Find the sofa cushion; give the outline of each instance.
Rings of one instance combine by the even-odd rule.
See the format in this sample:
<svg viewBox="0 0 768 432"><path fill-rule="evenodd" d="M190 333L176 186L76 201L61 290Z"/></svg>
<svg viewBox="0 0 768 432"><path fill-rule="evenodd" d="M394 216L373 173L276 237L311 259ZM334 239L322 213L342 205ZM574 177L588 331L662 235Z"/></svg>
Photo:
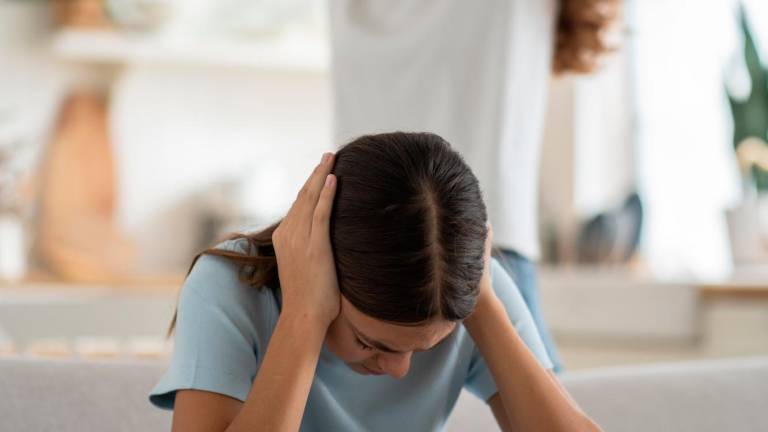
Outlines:
<svg viewBox="0 0 768 432"><path fill-rule="evenodd" d="M713 360L624 367L578 372L563 378L569 391L582 407L606 431L628 432L667 431L715 432L730 431L768 431L768 357L731 360Z"/></svg>
<svg viewBox="0 0 768 432"><path fill-rule="evenodd" d="M0 431L57 431L61 432L106 431L122 432L147 431L170 431L171 413L154 408L148 402L147 395L165 368L166 364L159 362L127 362L120 361L88 362L80 360L52 360L18 357L0 359Z"/></svg>
<svg viewBox="0 0 768 432"><path fill-rule="evenodd" d="M747 359L700 361L613 368L566 373L561 380L583 409L607 431L616 432L645 431L767 431L768 424L768 357ZM165 363L155 362L57 360L12 357L0 359L0 430L76 432L87 431L170 431L171 412L154 408L147 399L150 390L165 370ZM466 431L497 430L490 411L485 404L464 392L448 422L448 431Z"/></svg>

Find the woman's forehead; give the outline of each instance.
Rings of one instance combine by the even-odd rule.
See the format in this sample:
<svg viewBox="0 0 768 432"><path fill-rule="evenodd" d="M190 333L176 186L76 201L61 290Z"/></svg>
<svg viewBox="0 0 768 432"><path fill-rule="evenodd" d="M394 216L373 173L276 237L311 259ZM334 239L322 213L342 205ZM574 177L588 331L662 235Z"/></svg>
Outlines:
<svg viewBox="0 0 768 432"><path fill-rule="evenodd" d="M456 326L455 322L444 320L436 320L423 325L413 326L399 325L379 320L364 314L356 308L342 296L342 302L341 313L357 335L361 335L370 342L380 342L399 351L411 351L417 349L427 349L439 342L451 333Z"/></svg>

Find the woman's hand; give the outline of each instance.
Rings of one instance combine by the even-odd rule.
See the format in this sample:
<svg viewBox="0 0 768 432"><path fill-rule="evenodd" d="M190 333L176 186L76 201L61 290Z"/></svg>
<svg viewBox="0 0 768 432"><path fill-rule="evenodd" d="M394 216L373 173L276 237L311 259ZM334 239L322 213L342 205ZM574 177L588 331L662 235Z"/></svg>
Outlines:
<svg viewBox="0 0 768 432"><path fill-rule="evenodd" d="M499 424L503 430L528 431L555 430L562 431L571 430L600 432L600 428L580 409L552 373L545 370L517 332L502 302L496 295L492 287L490 275L492 232L490 224L485 247L485 267L475 310L462 322L478 348L490 371L498 390L488 401Z"/></svg>
<svg viewBox="0 0 768 432"><path fill-rule="evenodd" d="M471 315L465 319L465 324L470 325L480 317L488 307L499 300L495 293L492 286L492 280L490 271L491 259L491 252L493 241L493 233L491 224L488 222L488 232L485 243L484 262L484 269L483 274L479 283L479 292L475 308Z"/></svg>
<svg viewBox="0 0 768 432"><path fill-rule="evenodd" d="M485 243L484 266L483 275L480 282L480 288L478 298L478 304L487 302L487 301L496 299L496 295L492 287L492 281L490 268L491 266L491 253L493 242L493 232L491 224L488 222L488 232Z"/></svg>
<svg viewBox="0 0 768 432"><path fill-rule="evenodd" d="M288 213L273 233L272 238L276 256L283 299L283 313L294 314L315 320L318 325L327 327L339 315L340 305L340 296L330 238L329 223L336 186L335 176L330 174L335 156L331 153L325 153L320 164L316 167L298 194L296 199Z"/></svg>

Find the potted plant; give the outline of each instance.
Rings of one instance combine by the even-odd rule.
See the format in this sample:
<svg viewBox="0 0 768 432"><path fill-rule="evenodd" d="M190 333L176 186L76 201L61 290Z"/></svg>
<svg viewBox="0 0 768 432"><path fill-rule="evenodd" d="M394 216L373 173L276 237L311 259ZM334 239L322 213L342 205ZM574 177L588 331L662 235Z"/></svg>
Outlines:
<svg viewBox="0 0 768 432"><path fill-rule="evenodd" d="M728 216L734 260L739 263L768 265L768 69L763 65L768 64L768 59L761 59L747 21L742 13L742 29L744 37L743 63L744 67L742 74L733 74L736 78L727 83L729 97L734 123L734 145L739 163L743 184L744 197L740 206L732 210Z"/></svg>

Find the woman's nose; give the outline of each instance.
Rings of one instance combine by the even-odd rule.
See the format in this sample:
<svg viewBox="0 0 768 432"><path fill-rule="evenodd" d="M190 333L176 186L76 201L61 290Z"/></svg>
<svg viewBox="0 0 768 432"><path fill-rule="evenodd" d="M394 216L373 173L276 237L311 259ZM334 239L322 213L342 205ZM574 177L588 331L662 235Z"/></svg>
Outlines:
<svg viewBox="0 0 768 432"><path fill-rule="evenodd" d="M378 365L381 370L386 373L397 379L399 379L405 376L409 370L412 352L406 353L380 353L378 359Z"/></svg>

